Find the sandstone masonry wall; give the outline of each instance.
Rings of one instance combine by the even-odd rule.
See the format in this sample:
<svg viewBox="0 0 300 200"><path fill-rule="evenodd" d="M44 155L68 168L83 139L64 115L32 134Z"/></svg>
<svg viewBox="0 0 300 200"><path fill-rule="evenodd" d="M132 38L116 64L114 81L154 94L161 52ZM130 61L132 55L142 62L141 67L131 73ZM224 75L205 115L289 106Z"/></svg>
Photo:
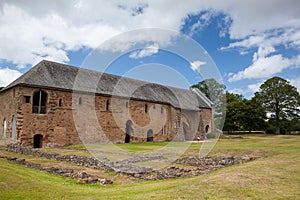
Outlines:
<svg viewBox="0 0 300 200"><path fill-rule="evenodd" d="M195 137L178 136L178 134L190 134L190 132L196 132L196 136L204 137L205 128L208 124L211 128L211 109L203 109L199 112L192 111L184 112L167 104L130 99L120 98L113 98L109 96L101 95L94 95L86 93L73 93L69 91L58 90L47 88L41 88L22 86L18 86L0 93L0 125L1 143L18 143L24 146L33 146L34 142L34 136L38 134L42 135L42 146L62 146L72 144L77 144L82 142L89 143L105 143L109 142L118 143L125 143L126 133L130 129L130 142L142 142L147 141L147 136L152 133L153 141L169 141L176 137L179 140L193 140ZM42 90L47 94L46 107L46 114L32 114L33 93L37 90ZM190 128L198 126L192 126L191 120L187 120L188 128L183 131L182 126L182 121L183 117L182 113L187 113L184 118L192 119L200 115L200 123L197 131ZM11 139L12 131L12 116L16 117L17 134L14 140ZM6 137L3 139L4 117L6 120ZM125 124L131 124L129 128Z"/></svg>

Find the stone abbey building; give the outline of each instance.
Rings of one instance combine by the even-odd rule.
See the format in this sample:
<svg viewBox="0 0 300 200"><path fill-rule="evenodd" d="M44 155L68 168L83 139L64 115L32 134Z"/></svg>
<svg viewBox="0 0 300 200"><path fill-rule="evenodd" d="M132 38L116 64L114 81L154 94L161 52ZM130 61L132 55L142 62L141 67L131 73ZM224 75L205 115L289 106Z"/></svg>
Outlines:
<svg viewBox="0 0 300 200"><path fill-rule="evenodd" d="M0 90L0 144L17 143L24 146L41 147L63 146L72 144L87 143L121 143L155 141L185 141L199 138L203 139L206 133L212 130L212 112L211 103L199 90L185 90L108 74L48 61L42 61L26 73L6 87Z"/></svg>

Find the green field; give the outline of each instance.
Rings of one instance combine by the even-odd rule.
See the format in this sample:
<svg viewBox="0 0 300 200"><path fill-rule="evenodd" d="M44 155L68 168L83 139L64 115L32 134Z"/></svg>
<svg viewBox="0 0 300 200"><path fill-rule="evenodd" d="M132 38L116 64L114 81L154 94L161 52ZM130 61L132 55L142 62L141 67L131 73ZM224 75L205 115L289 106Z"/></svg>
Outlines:
<svg viewBox="0 0 300 200"><path fill-rule="evenodd" d="M212 156L227 155L248 155L262 157L262 158L246 163L232 166L216 170L209 174L195 177L156 181L146 181L136 180L123 184L119 184L117 180L112 186L87 185L76 184L72 179L61 177L15 164L6 160L0 159L0 199L300 199L300 136L272 136L256 135L254 136L244 136L244 139L223 139L218 142L211 154ZM150 144L133 144L120 146L125 149L127 148L131 150L155 148L155 143ZM186 155L190 155L197 154L200 144L192 144ZM161 146L164 143L158 143L157 146Z"/></svg>

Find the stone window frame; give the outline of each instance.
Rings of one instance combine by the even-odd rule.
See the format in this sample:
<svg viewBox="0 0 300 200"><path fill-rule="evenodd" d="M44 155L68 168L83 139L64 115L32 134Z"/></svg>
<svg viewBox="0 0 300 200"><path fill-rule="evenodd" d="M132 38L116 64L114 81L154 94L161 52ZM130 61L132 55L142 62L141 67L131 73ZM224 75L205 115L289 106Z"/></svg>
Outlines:
<svg viewBox="0 0 300 200"><path fill-rule="evenodd" d="M47 112L47 100L48 96L47 92L40 89L36 90L35 90L32 95L32 113L35 114L46 114ZM38 98L39 98L37 104L36 102L35 95L39 95Z"/></svg>

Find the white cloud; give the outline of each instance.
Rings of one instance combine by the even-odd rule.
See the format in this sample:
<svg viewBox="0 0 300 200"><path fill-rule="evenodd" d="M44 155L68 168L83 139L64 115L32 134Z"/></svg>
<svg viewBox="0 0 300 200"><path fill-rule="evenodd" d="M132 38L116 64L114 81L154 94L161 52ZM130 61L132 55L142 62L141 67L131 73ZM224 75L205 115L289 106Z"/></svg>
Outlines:
<svg viewBox="0 0 300 200"><path fill-rule="evenodd" d="M196 72L200 72L201 65L202 66L207 64L207 63L203 61L197 60L190 63L190 65L191 69Z"/></svg>
<svg viewBox="0 0 300 200"><path fill-rule="evenodd" d="M231 74L228 80L230 82L238 81L244 79L251 79L264 78L269 77L280 72L285 69L292 66L293 64L290 60L285 58L281 55L280 54L267 57L259 57L257 53L255 53L252 65L251 65L245 69L235 74Z"/></svg>
<svg viewBox="0 0 300 200"><path fill-rule="evenodd" d="M195 27L208 23L214 13L223 13L229 22L227 27L220 32L221 36L225 35L227 30L230 37L236 41L221 49L236 48L246 48L264 46L275 46L279 44L289 44L300 48L300 2L296 0L283 0L264 1L258 0L240 1L221 1L217 0L205 1L177 1L175 4L173 0L155 1L146 0L138 1L119 1L91 0L83 1L79 0L69 1L26 1L2 0L0 6L0 22L1 26L0 35L0 59L13 62L21 67L27 64L34 64L44 58L64 62L69 62L68 51L75 51L82 47L95 48L108 39L120 33L140 28L151 27L180 31L185 19L189 15L198 14L205 10L203 15L199 18L200 22ZM111 48L119 47L124 49L129 48L123 45L115 45ZM170 41L170 36L164 36L164 41ZM158 45L167 44L161 40ZM244 54L247 50L241 49ZM281 30L277 32L273 30Z"/></svg>
<svg viewBox="0 0 300 200"><path fill-rule="evenodd" d="M228 92L235 94L243 95L246 94L246 91L242 89L238 88L232 88L234 89L229 89Z"/></svg>
<svg viewBox="0 0 300 200"><path fill-rule="evenodd" d="M291 79L290 82L292 85L296 87L299 93L300 93L300 77L296 77L298 78Z"/></svg>
<svg viewBox="0 0 300 200"><path fill-rule="evenodd" d="M263 83L264 82L259 82L257 83L248 85L248 89L253 93L258 91L260 87Z"/></svg>
<svg viewBox="0 0 300 200"><path fill-rule="evenodd" d="M154 54L158 53L159 49L159 45L155 43L156 44L151 45L146 47L141 50L135 51L130 54L129 57L135 59L139 59L141 58L150 56Z"/></svg>
<svg viewBox="0 0 300 200"><path fill-rule="evenodd" d="M96 0L82 1L76 1L65 1L57 3L56 1L2 1L0 8L1 9L0 20L1 27L0 34L0 58L18 65L23 66L36 63L42 59L48 59L55 60L59 62L69 62L68 51L75 51L83 47L94 48L98 47L103 42L120 33L140 28L155 27L178 31L181 29L182 21L188 14L198 12L199 8L197 1L189 4L183 2L174 4L173 1L165 1L161 2L155 1L100 1ZM154 42L158 38L165 41L158 42L158 44L165 44L170 38L169 34L163 37L157 36L153 38ZM122 47L116 44L110 48ZM124 49L128 48L123 44ZM143 39L144 36L139 39Z"/></svg>
<svg viewBox="0 0 300 200"><path fill-rule="evenodd" d="M16 79L22 75L19 71L7 68L2 68L4 69L0 69L0 87L4 87L6 86Z"/></svg>

